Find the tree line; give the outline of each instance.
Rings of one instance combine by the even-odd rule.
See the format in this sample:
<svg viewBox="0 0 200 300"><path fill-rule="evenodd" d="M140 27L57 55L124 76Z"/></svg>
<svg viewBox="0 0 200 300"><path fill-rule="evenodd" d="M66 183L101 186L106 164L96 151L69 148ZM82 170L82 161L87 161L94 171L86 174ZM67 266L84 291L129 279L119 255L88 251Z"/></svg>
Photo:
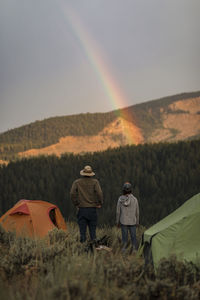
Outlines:
<svg viewBox="0 0 200 300"><path fill-rule="evenodd" d="M104 206L98 211L99 217L99 224L113 225L115 222L115 213L116 203L122 190L123 183L127 181L131 182L133 186L133 193L138 199L140 207L141 224L148 226L163 218L192 196L200 191L200 140L181 142L168 144L164 143L122 147L92 154L79 155L65 154L59 158L55 156L43 156L36 158L25 158L0 167L0 211L1 215L21 199L50 201L58 206L67 220L75 220L75 210L70 200L69 192L73 181L79 177L80 171L85 165L91 165L96 173L96 177L100 182L104 196Z"/></svg>

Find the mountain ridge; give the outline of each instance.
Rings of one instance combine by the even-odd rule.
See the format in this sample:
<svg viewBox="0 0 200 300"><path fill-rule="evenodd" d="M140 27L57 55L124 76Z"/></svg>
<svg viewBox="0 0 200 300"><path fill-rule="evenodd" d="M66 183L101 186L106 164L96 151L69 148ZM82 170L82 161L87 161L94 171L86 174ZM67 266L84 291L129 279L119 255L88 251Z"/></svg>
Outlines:
<svg viewBox="0 0 200 300"><path fill-rule="evenodd" d="M61 140L71 138L68 142L70 145L70 150L65 146L60 154L67 152L72 152L76 153L100 151L106 149L106 147L99 147L98 144L103 144L107 144L107 147L119 147L127 144L131 144L127 139L127 130L133 132L132 144L158 142L165 141L169 142L200 137L200 91L187 93L164 97L105 113L89 113L49 118L41 121L37 121L0 134L0 160L11 160L17 157L32 155L30 150L35 149L35 156L38 148L38 155L43 148L52 147L59 144ZM84 138L91 140L91 143L96 143L97 145L92 149L84 147L84 152L81 148ZM73 151L73 142L76 149L77 147L75 144L79 143L80 152ZM121 126L116 127L116 123L126 123L126 127ZM135 139L134 132L138 132ZM82 143L79 142L82 136ZM138 133L140 137L138 142ZM45 152L41 154L50 154ZM52 155L54 151L50 151ZM71 140L74 136L74 141ZM106 142L104 143L103 136Z"/></svg>

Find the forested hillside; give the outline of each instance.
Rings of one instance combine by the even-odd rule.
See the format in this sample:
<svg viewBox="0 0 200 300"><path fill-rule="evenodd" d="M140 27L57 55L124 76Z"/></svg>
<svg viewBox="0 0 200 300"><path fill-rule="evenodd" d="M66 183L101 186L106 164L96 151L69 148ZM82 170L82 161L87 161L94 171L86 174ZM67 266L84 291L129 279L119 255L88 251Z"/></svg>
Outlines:
<svg viewBox="0 0 200 300"><path fill-rule="evenodd" d="M91 135L96 134L100 131L109 123L113 121L116 116L113 112L109 113L83 114L69 116L57 117L46 119L42 121L37 121L28 125L25 125L16 129L10 130L5 133L0 134L0 158L7 160L13 159L17 157L17 153L23 151L33 148L41 148L58 142L60 138L68 135L77 136Z"/></svg>
<svg viewBox="0 0 200 300"><path fill-rule="evenodd" d="M72 183L79 175L80 170L87 164L91 165L95 171L96 175L100 182L104 193L104 203L103 208L99 210L99 224L106 224L113 225L115 222L115 213L116 203L121 191L122 186L125 181L130 181L134 187L134 194L138 198L141 212L141 224L147 226L156 222L168 214L179 206L193 195L200 192L200 140L174 143L162 143L146 145L128 146L109 150L92 154L80 155L67 154L59 158L53 156L23 159L0 167L0 209L2 214L20 199L38 199L48 201L57 204L61 210L66 219L74 220L75 216L75 210L69 198L69 193Z"/></svg>
<svg viewBox="0 0 200 300"><path fill-rule="evenodd" d="M18 157L18 153L34 148L39 149L58 143L60 138L68 136L76 137L95 136L99 134L103 129L119 117L119 116L132 122L140 130L143 142L152 142L167 141L182 140L190 138L199 138L200 134L198 126L199 122L200 100L200 91L197 92L180 94L151 101L135 105L122 109L105 113L90 113L75 115L50 118L42 121L38 121L0 134L0 160L12 160ZM199 99L195 104L195 108L191 115L190 109L185 109L183 104L174 108L170 105L178 101L185 101L188 99ZM120 136L124 132L110 135L111 139L119 141L118 146L123 145ZM67 149L62 152L69 152ZM187 134L183 134L186 129ZM188 105L193 105L185 102Z"/></svg>

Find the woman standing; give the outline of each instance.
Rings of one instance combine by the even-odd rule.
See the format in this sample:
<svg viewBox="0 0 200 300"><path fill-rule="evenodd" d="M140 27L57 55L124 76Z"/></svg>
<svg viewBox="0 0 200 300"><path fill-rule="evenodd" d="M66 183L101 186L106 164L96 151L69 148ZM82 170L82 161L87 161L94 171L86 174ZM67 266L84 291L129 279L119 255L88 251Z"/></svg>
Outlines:
<svg viewBox="0 0 200 300"><path fill-rule="evenodd" d="M124 252L126 248L128 243L128 232L129 230L130 234L132 245L133 250L137 250L138 246L137 244L136 233L136 228L139 224L139 207L137 198L133 196L132 191L132 187L130 183L126 182L123 186L123 195L120 196L118 200L116 211L116 222L118 226L121 225L122 239L123 246L123 250Z"/></svg>

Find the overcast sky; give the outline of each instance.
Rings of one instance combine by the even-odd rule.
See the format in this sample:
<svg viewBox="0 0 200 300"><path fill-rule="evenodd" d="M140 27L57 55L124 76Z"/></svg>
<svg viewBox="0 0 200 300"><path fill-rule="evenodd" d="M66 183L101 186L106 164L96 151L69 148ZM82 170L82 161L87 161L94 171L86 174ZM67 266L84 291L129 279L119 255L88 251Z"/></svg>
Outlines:
<svg viewBox="0 0 200 300"><path fill-rule="evenodd" d="M53 116L66 115L89 112L104 112L113 110L120 106L127 106L174 94L200 90L200 0L194 0L0 0L0 132L32 122ZM103 75L97 65L96 70L90 59L91 53L96 54L96 50L110 77L123 95L123 101L120 103L110 98L102 82ZM77 24L84 30L81 38L76 30ZM73 11L74 19L69 17Z"/></svg>

